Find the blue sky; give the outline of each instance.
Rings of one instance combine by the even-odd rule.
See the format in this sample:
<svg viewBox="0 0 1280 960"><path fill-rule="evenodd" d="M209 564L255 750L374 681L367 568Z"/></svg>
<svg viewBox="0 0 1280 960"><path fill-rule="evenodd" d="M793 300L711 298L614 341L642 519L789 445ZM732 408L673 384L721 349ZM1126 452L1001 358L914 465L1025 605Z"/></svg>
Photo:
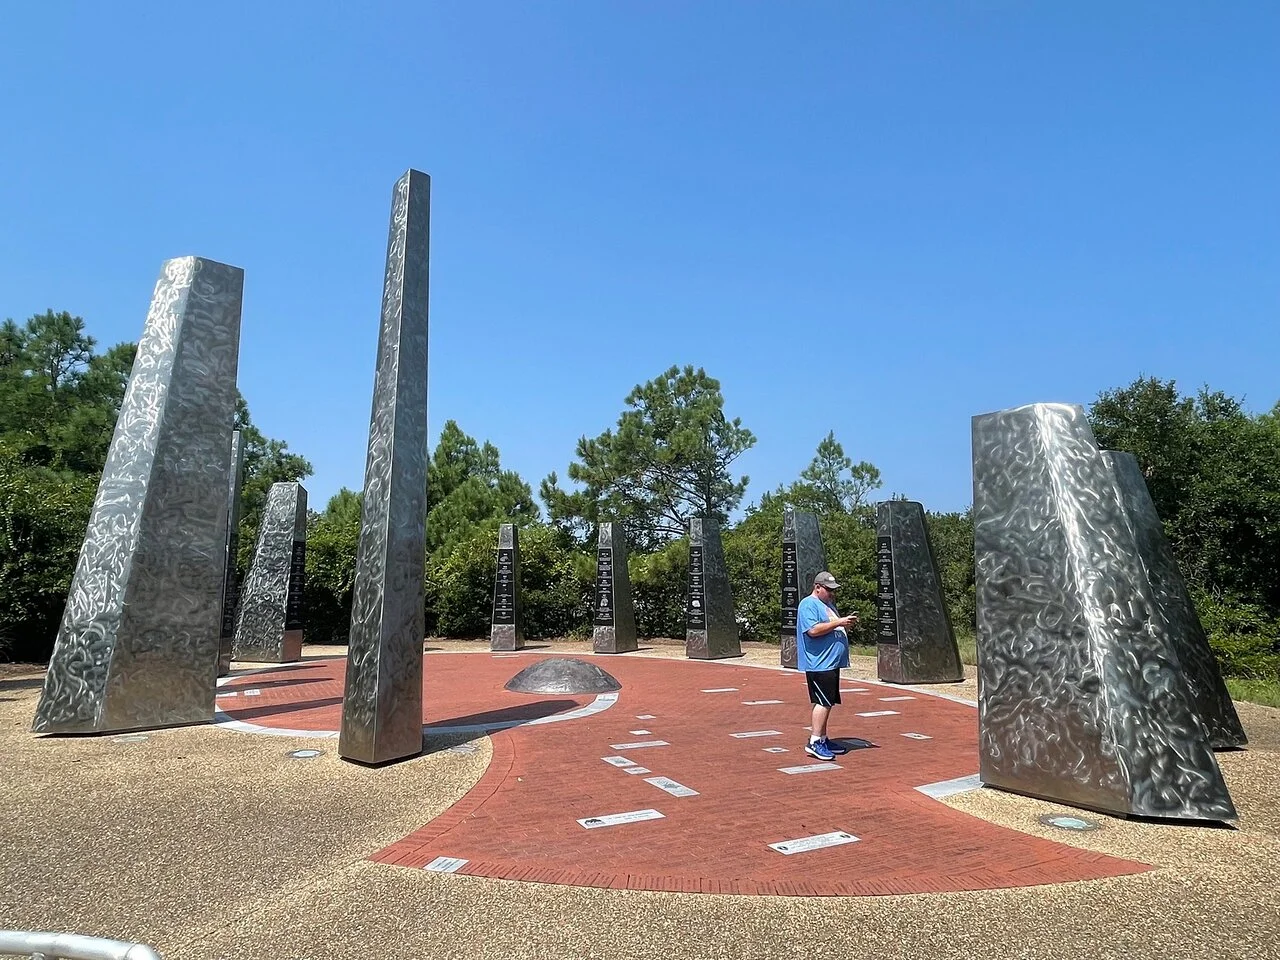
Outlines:
<svg viewBox="0 0 1280 960"><path fill-rule="evenodd" d="M727 409L759 437L739 464L752 479L747 501L798 476L829 429L853 456L881 467L886 487L943 511L970 503L970 416L1031 401L1085 402L1142 374L1225 390L1260 411L1280 400L1280 110L1280 5L1269 3L757 2L540 3L8 3L0 48L0 316L21 319L48 307L80 314L101 344L137 339L160 261L194 253L246 269L239 384L261 429L313 460L310 500L317 509L341 486L361 487L391 184L410 165L433 175L430 418L433 444L446 418L494 444L531 485L569 463L577 437L613 426L629 389L674 364L697 364L722 381Z"/></svg>

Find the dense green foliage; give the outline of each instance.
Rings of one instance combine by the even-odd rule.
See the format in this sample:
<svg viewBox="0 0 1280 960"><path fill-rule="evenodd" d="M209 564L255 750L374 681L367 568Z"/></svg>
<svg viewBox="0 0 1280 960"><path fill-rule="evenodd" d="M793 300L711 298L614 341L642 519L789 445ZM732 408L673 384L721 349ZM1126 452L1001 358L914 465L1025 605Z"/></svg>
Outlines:
<svg viewBox="0 0 1280 960"><path fill-rule="evenodd" d="M549 519L543 523L530 487L515 471L503 470L497 448L468 436L452 419L445 423L428 463L424 611L428 635L472 638L486 635L492 599L497 527L504 521L519 525L525 629L531 639L588 634L595 571L592 538L601 519L624 523L633 547L628 564L640 633L653 638L682 636L688 566L687 523L693 516L714 516L723 523L725 552L743 638L776 641L780 622L780 543L784 503L818 514L831 570L845 585L840 604L863 620L854 642L870 643L875 606L874 509L870 499L882 484L877 467L848 456L832 431L792 482L764 493L739 514L749 480L734 474L733 464L756 440L739 420L726 417L719 383L700 369L673 367L631 391L615 428L579 441L564 489L554 473L540 484ZM1256 416L1220 392L1181 397L1174 383L1142 378L1127 387L1102 393L1089 414L1099 445L1135 453L1225 673L1248 683L1280 679L1280 407ZM48 312L25 323L0 325L0 657L42 659L51 647L133 359L134 345L123 343L98 354L79 317ZM344 489L309 515L306 613L308 642L346 642L361 519L361 494ZM308 460L257 430L241 397L235 419L247 450L239 557L242 573L251 557L267 490L276 481L304 479L312 471ZM968 649L975 615L972 516L968 512L927 515L952 622Z"/></svg>
<svg viewBox="0 0 1280 960"><path fill-rule="evenodd" d="M10 320L0 326L0 659L41 660L49 657L136 352L136 344L121 343L99 354L80 317L48 311L20 325ZM247 405L238 396L235 422L245 445L245 475L240 532L240 559L243 567L251 556L267 492L273 481L301 479L312 472L307 460L291 453L284 442L266 438L251 422Z"/></svg>
<svg viewBox="0 0 1280 960"><path fill-rule="evenodd" d="M1137 458L1175 554L1225 673L1256 679L1280 679L1280 403L1268 413L1252 417L1237 399L1203 389L1194 397L1179 396L1175 383L1145 377L1122 389L1103 393L1090 410L1090 421L1100 446L1132 452Z"/></svg>

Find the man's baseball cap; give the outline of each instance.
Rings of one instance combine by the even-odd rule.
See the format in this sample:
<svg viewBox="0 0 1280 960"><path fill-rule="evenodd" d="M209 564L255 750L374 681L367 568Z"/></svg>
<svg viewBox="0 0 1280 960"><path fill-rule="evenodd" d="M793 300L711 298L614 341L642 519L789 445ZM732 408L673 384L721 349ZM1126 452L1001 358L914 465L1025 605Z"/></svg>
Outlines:
<svg viewBox="0 0 1280 960"><path fill-rule="evenodd" d="M830 572L824 571L816 575L814 581L815 586L819 585L831 590L839 589L839 584Z"/></svg>

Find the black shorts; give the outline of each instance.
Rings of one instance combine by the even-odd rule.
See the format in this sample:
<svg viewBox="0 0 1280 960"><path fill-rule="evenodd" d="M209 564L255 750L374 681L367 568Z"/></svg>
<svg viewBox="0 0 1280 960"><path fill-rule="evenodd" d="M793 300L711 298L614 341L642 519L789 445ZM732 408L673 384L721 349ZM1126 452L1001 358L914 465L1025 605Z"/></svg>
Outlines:
<svg viewBox="0 0 1280 960"><path fill-rule="evenodd" d="M824 671L806 671L806 680L811 703L828 707L841 704L840 689L840 669L822 670Z"/></svg>

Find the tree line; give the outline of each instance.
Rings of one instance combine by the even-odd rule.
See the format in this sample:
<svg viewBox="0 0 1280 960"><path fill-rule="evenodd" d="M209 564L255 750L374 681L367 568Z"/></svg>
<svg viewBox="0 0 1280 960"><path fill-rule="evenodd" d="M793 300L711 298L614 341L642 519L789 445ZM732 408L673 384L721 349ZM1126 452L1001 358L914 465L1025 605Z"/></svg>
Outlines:
<svg viewBox="0 0 1280 960"><path fill-rule="evenodd" d="M780 623L781 530L784 504L818 514L831 570L845 585L841 604L863 620L856 642L870 643L875 609L875 497L884 497L879 469L849 456L831 431L796 477L743 506L750 481L735 465L757 439L737 418L728 418L719 383L700 368L671 367L628 393L614 427L578 441L563 484L555 471L538 484L545 517L527 481L502 466L498 449L469 435L454 421L446 421L428 462L424 609L429 636L486 636L493 586L497 527L511 521L521 528L521 575L527 634L533 638L589 635L595 568L593 536L601 520L622 523L631 547L629 566L640 633L649 637L683 637L688 519L704 515L719 519L742 637L776 642ZM1226 674L1280 679L1280 405L1258 416L1219 391L1182 396L1173 382L1145 378L1101 394L1088 410L1100 446L1135 453ZM51 311L0 331L0 658L41 661L49 656L133 358L134 344L118 344L100 353L80 318ZM360 524L361 494L344 488L308 518L306 631L308 642L346 642ZM309 461L258 431L241 396L235 414L246 451L238 566L247 571L268 489L276 481L303 480L313 472ZM970 511L926 514L952 621L961 634L974 631L973 531Z"/></svg>

